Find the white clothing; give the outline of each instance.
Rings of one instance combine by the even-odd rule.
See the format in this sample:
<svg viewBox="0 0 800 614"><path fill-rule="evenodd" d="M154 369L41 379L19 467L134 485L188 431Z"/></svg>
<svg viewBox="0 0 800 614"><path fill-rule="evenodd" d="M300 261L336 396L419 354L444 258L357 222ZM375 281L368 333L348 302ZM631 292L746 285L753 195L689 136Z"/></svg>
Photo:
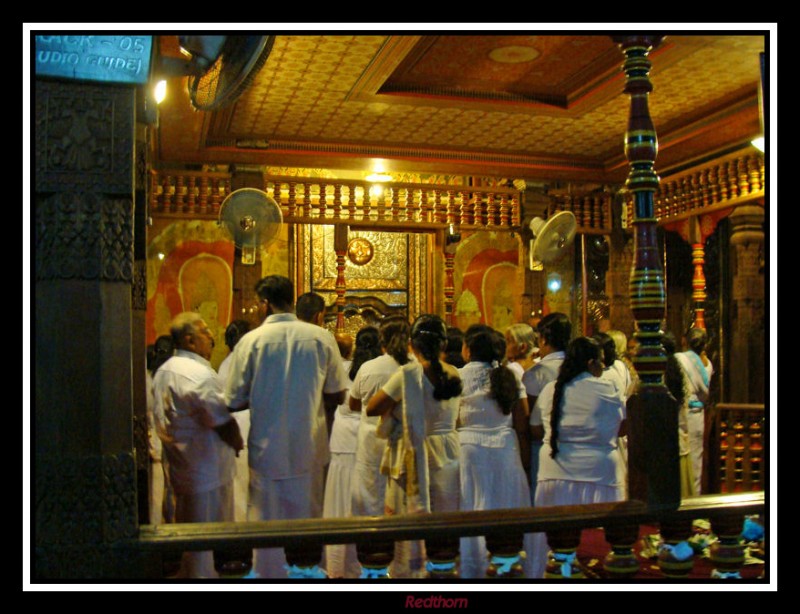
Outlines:
<svg viewBox="0 0 800 614"><path fill-rule="evenodd" d="M244 448L236 458L236 474L234 478L234 519L238 522L247 521L247 516L249 481L249 473L247 443L250 427L250 408L231 413L237 422L244 444ZM224 388L227 383L233 355L231 351L221 363L218 370L218 375Z"/></svg>
<svg viewBox="0 0 800 614"><path fill-rule="evenodd" d="M617 359L612 365L604 368L601 377L614 381L626 402L633 392L632 378L629 370L625 363Z"/></svg>
<svg viewBox="0 0 800 614"><path fill-rule="evenodd" d="M250 407L250 430L247 444L250 473L248 519L308 518L322 515L322 468L330 459L325 415L323 409L323 393L337 393L348 388L349 382L343 368L340 352L331 333L315 325L300 321L291 312L269 315L260 326L244 335L234 347L230 374L225 389L225 400L230 408ZM255 549L253 569L255 577L285 577L283 549Z"/></svg>
<svg viewBox="0 0 800 614"><path fill-rule="evenodd" d="M541 393L546 384L556 379L560 368L565 358L565 352L560 351L550 353L545 356L536 364L523 374L522 381L526 389L528 397L538 397ZM540 426L542 423L542 417L540 412L535 406L530 408L530 416L529 423L533 426Z"/></svg>
<svg viewBox="0 0 800 614"><path fill-rule="evenodd" d="M417 362L410 362L397 371L382 388L388 396L399 403L390 416L384 416L382 420L394 425L380 470L388 476L386 495L386 514L398 514L431 511L457 511L459 507L460 478L459 471L459 442L455 427L458 415L459 397L439 401L433 398L433 386L424 374L422 365ZM396 545L395 556L390 572L393 577L414 577L421 573L424 559L424 543L420 540L410 542L400 542ZM409 470L406 452L410 448L415 466ZM409 477L416 478L409 487Z"/></svg>
<svg viewBox="0 0 800 614"><path fill-rule="evenodd" d="M230 421L231 417L223 400L221 383L209 362L193 352L180 349L158 369L153 381L154 403L154 422L163 443L162 451L175 497L175 522L190 522L228 521L233 519L233 494L232 485L235 469L235 451L223 441L214 429ZM201 578L218 577L214 567L213 551L184 552L178 578Z"/></svg>
<svg viewBox="0 0 800 614"><path fill-rule="evenodd" d="M351 517L351 484L357 444L357 435L360 419L360 412L352 412L349 408L349 394L344 403L338 406L333 421L330 442L331 460L329 465L325 483L323 518ZM354 544L325 545L323 565L329 577L336 578L359 578L360 569ZM353 361L347 359L342 366L348 373Z"/></svg>
<svg viewBox="0 0 800 614"><path fill-rule="evenodd" d="M517 377L520 381L525 372L524 368L518 362L514 361L508 361L505 366L511 370Z"/></svg>
<svg viewBox="0 0 800 614"><path fill-rule="evenodd" d="M235 470L235 451L213 430L232 419L223 399L221 384L216 373L207 360L192 352L178 349L158 370L154 378L154 420L163 444L163 455L168 462L170 483L176 494L198 493L213 490L229 483L233 478Z"/></svg>
<svg viewBox="0 0 800 614"><path fill-rule="evenodd" d="M536 400L542 415L545 434L540 453L540 463L534 507L614 501L623 500L625 475L617 443L619 428L626 415L625 401L614 383L585 372L576 377L564 387L558 437L558 452L555 459L551 458L551 419L555 382L549 383ZM528 557L524 565L525 575L529 578L543 578L548 552L545 533L526 534L525 544Z"/></svg>
<svg viewBox="0 0 800 614"><path fill-rule="evenodd" d="M365 409L372 396L383 387L389 379L401 366L390 354L384 354L362 364L357 373L350 390L350 397L360 400L362 409L357 434L356 455L351 487L352 501L352 512L354 516L368 516L383 515L385 502L386 477L381 475L380 468L386 446L386 440L375 436L380 417L367 417Z"/></svg>
<svg viewBox="0 0 800 614"><path fill-rule="evenodd" d="M530 504L530 494L527 479L521 462L517 435L513 428L512 414L504 415L497 403L491 396L489 377L492 368L488 363L470 362L459 370L462 379L463 389L460 401L459 419L460 459L460 509L464 511L525 507ZM489 559L484 536L460 538L460 578L484 578ZM518 377L519 399L526 399L525 389Z"/></svg>
<svg viewBox="0 0 800 614"><path fill-rule="evenodd" d="M250 406L251 410L251 427L248 441L250 466L261 477L268 479L284 479L306 474L330 461L326 422L323 409L323 393L337 393L348 388L349 384L334 337L327 331L315 325L300 321L291 312L269 315L260 326L244 335L234 349L230 376L225 391L225 400L231 408Z"/></svg>
<svg viewBox="0 0 800 614"><path fill-rule="evenodd" d="M688 443L696 495L702 494L701 486L702 482L705 426L705 405L708 401L709 383L714 370L711 361L704 365L700 357L694 352L690 350L675 354L686 376L688 413L687 418Z"/></svg>

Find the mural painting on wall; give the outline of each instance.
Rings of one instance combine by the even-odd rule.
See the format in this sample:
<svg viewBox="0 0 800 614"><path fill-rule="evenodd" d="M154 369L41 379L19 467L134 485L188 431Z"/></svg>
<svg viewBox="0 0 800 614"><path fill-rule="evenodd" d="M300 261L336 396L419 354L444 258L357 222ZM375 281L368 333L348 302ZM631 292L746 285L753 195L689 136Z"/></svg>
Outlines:
<svg viewBox="0 0 800 614"><path fill-rule="evenodd" d="M457 249L455 261L455 295L454 324L463 330L476 323L485 323L501 331L522 319L520 297L524 291L524 270L520 265L520 245L518 240L504 233L475 233L463 240Z"/></svg>
<svg viewBox="0 0 800 614"><path fill-rule="evenodd" d="M173 317L182 311L198 311L202 316L215 336L215 345L210 363L216 368L228 353L224 340L224 331L231 318L233 280L232 265L234 254L234 244L214 222L180 222L169 226L153 239L148 246L148 303L146 317L146 342L151 345L159 335L169 334L169 324Z"/></svg>

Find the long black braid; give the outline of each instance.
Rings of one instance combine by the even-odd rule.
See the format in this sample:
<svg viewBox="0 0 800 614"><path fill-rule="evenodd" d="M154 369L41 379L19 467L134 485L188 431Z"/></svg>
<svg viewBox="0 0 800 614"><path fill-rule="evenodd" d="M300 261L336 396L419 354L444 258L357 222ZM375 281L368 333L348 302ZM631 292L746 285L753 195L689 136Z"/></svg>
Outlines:
<svg viewBox="0 0 800 614"><path fill-rule="evenodd" d="M356 335L353 359L350 370L348 374L350 379L354 380L357 373L363 363L373 359L381 355L378 329L373 326L367 326L360 329Z"/></svg>
<svg viewBox="0 0 800 614"><path fill-rule="evenodd" d="M465 334L465 342L470 352L470 359L477 362L494 363L489 377L491 397L497 401L501 411L505 415L510 414L519 397L516 377L512 371L500 363L506 353L506 342L504 336L497 331L486 325L473 325L468 328Z"/></svg>
<svg viewBox="0 0 800 614"><path fill-rule="evenodd" d="M564 360L560 368L555 384L550 424L551 428L550 440L551 452L551 458L555 458L558 452L558 440L559 426L563 412L563 399L565 386L579 375L587 371L589 362L601 358L602 352L600 345L597 340L587 337L578 337L569 343Z"/></svg>
<svg viewBox="0 0 800 614"><path fill-rule="evenodd" d="M407 319L402 316L389 316L380 322L380 343L383 347L386 353L393 357L399 365L403 365L409 362L408 349L410 326Z"/></svg>
<svg viewBox="0 0 800 614"><path fill-rule="evenodd" d="M440 355L446 346L447 336L445 323L440 317L434 314L422 314L415 321L412 327L410 337L412 348L431 364L430 380L434 387L434 400L446 400L460 395L462 390L462 383L460 378L451 376L443 370L440 360Z"/></svg>

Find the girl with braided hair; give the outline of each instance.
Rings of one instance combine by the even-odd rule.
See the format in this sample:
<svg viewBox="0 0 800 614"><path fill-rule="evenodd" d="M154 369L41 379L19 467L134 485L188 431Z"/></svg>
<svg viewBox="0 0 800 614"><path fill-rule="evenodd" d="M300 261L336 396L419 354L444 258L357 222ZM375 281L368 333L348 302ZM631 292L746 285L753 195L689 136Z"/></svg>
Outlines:
<svg viewBox="0 0 800 614"><path fill-rule="evenodd" d="M537 401L542 416L545 433L540 456L540 464L534 506L573 505L619 501L624 499L624 469L617 442L626 415L624 395L612 381L601 377L603 371L602 350L597 340L580 336L570 343L556 380L546 385ZM531 564L526 570L527 577L542 578L548 563L548 550L545 533L534 534L529 557ZM552 554L549 562L568 570L570 561L561 560L562 554Z"/></svg>
<svg viewBox="0 0 800 614"><path fill-rule="evenodd" d="M459 507L459 442L456 427L462 383L458 371L451 365L439 359L447 344L447 333L444 321L435 314L423 314L415 320L410 333L410 346L416 359L400 368L370 400L366 408L367 416L383 416L377 433L389 439L380 470L388 477L384 512L390 515L434 511L457 511ZM410 554L407 571L412 577L423 575L422 552ZM396 559L403 557L396 550Z"/></svg>
<svg viewBox="0 0 800 614"><path fill-rule="evenodd" d="M525 507L530 504L529 486L520 455L517 432L513 429L512 414L521 413L523 428L527 423L527 393L519 377L509 368L501 364L506 352L506 341L502 334L488 326L477 324L469 327L466 332L462 353L467 364L459 370L463 384L459 415L459 435L461 447L460 479L461 483L460 509L467 511ZM488 563L486 541L483 536L460 538L460 578L485 578Z"/></svg>

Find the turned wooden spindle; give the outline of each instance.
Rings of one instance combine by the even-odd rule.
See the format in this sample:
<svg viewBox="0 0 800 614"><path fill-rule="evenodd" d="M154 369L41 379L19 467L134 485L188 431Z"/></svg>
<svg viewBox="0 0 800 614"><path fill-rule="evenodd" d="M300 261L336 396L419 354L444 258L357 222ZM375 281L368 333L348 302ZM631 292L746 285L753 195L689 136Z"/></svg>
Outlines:
<svg viewBox="0 0 800 614"><path fill-rule="evenodd" d="M334 186L333 203L333 217L337 220L341 218L342 205L342 201L341 184L337 182Z"/></svg>
<svg viewBox="0 0 800 614"><path fill-rule="evenodd" d="M428 190L422 188L420 196L420 206L419 221L423 222L427 222L431 219L430 215L431 209L428 200Z"/></svg>
<svg viewBox="0 0 800 614"><path fill-rule="evenodd" d="M438 189L434 189L434 222L445 222L446 218L445 209L442 204L441 200L442 196L442 191Z"/></svg>
<svg viewBox="0 0 800 614"><path fill-rule="evenodd" d="M322 544L311 544L313 545L295 546L284 546L285 554L287 562L287 578L292 579L306 579L310 580L327 578L327 574L320 566L323 552L323 548Z"/></svg>
<svg viewBox="0 0 800 614"><path fill-rule="evenodd" d="M172 177L165 174L163 178L162 187L162 191L164 206L164 210L171 212L175 212L176 208L174 203L172 200Z"/></svg>
<svg viewBox="0 0 800 614"><path fill-rule="evenodd" d="M443 288L444 294L445 324L449 327L454 325L453 319L455 286L454 285L454 263L456 247L455 243L449 243L445 238L444 257L445 279Z"/></svg>
<svg viewBox="0 0 800 614"><path fill-rule="evenodd" d="M319 219L327 217L327 183L320 183L320 191L318 207L318 215Z"/></svg>
<svg viewBox="0 0 800 614"><path fill-rule="evenodd" d="M604 560L603 566L606 573L612 579L624 580L632 578L638 573L640 567L634 551L634 547L638 539L639 533L639 524L633 524L622 526L605 528L605 539L609 543L611 550Z"/></svg>
<svg viewBox="0 0 800 614"><path fill-rule="evenodd" d="M296 200L297 196L296 191L297 183L290 180L288 190L288 200L287 211L289 217L294 217L296 210Z"/></svg>
<svg viewBox="0 0 800 614"><path fill-rule="evenodd" d="M509 203L509 199L507 194L502 194L501 196L499 208L500 218L500 226L508 226L510 218Z"/></svg>
<svg viewBox="0 0 800 614"><path fill-rule="evenodd" d="M511 200L511 224L515 227L519 227L521 223L521 210L519 198L518 194L513 194Z"/></svg>
<svg viewBox="0 0 800 614"><path fill-rule="evenodd" d="M346 287L345 270L345 261L348 245L348 226L341 224L334 226L334 249L336 257L337 269L337 275L335 288L336 296L336 307L337 311L336 328L336 332L343 332L345 327L344 315Z"/></svg>
<svg viewBox="0 0 800 614"><path fill-rule="evenodd" d="M188 178L187 196L187 200L188 210L193 213L197 213L196 192L196 176L192 175Z"/></svg>
<svg viewBox="0 0 800 614"><path fill-rule="evenodd" d="M201 213L207 213L209 205L208 199L209 195L209 180L207 176L203 175L200 180L199 197L199 208Z"/></svg>
<svg viewBox="0 0 800 614"><path fill-rule="evenodd" d="M759 191L762 189L760 161L756 156L748 156L747 161L747 168L748 172L750 189L751 193Z"/></svg>
<svg viewBox="0 0 800 614"><path fill-rule="evenodd" d="M353 221L356 217L356 189L357 189L355 185L348 185L348 218Z"/></svg>
<svg viewBox="0 0 800 614"><path fill-rule="evenodd" d="M524 574L521 558L521 552L523 548L523 534L505 534L501 536L486 535L486 545L489 555L489 564L486 571L486 577L493 578L522 578Z"/></svg>
<svg viewBox="0 0 800 614"><path fill-rule="evenodd" d="M446 223L449 225L454 225L456 221L456 215L455 190L448 190L448 198L446 214Z"/></svg>
<svg viewBox="0 0 800 614"><path fill-rule="evenodd" d="M357 558L362 568L361 579L390 579L389 567L394 557L395 542L391 541L373 541L356 543Z"/></svg>
<svg viewBox="0 0 800 614"><path fill-rule="evenodd" d="M555 530L546 532L548 545L550 549L544 575L544 579L584 579L585 575L577 559L577 550L580 543L581 535L581 529L571 529L567 530Z"/></svg>
<svg viewBox="0 0 800 614"><path fill-rule="evenodd" d="M425 547L427 558L426 568L429 579L437 579L448 580L457 579L459 575L457 564L457 559L459 552L459 538L436 538L436 539L425 539Z"/></svg>
<svg viewBox="0 0 800 614"><path fill-rule="evenodd" d="M694 321L692 327L696 328L707 329L704 318L705 308L705 304L707 296L706 291L706 279L704 273L705 251L703 242L692 244L692 259L694 270L692 281L692 297L694 313Z"/></svg>
<svg viewBox="0 0 800 614"><path fill-rule="evenodd" d="M492 192L487 193L486 220L486 227L493 227L497 225L497 207L495 198L495 194Z"/></svg>
<svg viewBox="0 0 800 614"><path fill-rule="evenodd" d="M692 533L692 520L671 520L661 522L660 531L663 543L658 553L658 567L667 578L686 578L691 572L694 565L694 551L688 540Z"/></svg>
<svg viewBox="0 0 800 614"><path fill-rule="evenodd" d="M741 579L740 571L745 561L744 545L740 539L744 524L744 515L733 514L711 518L711 529L718 539L709 546L709 557L714 566L710 576L714 579Z"/></svg>
<svg viewBox="0 0 800 614"><path fill-rule="evenodd" d="M272 197L279 206L282 204L282 184L278 181L274 181L272 187Z"/></svg>

